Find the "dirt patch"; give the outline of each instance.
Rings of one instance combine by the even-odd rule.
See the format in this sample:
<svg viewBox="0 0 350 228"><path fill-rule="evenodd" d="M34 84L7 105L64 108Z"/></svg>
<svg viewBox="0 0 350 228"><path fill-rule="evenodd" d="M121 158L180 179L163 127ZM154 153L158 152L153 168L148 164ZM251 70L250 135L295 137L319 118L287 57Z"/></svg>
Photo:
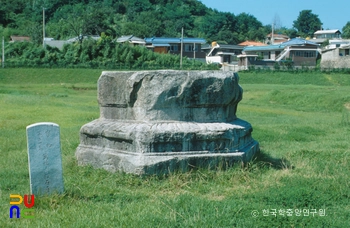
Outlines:
<svg viewBox="0 0 350 228"><path fill-rule="evenodd" d="M349 110L350 110L350 102L346 103L345 102L344 107Z"/></svg>
<svg viewBox="0 0 350 228"><path fill-rule="evenodd" d="M221 195L212 195L205 197L210 200L217 201L223 201L225 198L225 196Z"/></svg>

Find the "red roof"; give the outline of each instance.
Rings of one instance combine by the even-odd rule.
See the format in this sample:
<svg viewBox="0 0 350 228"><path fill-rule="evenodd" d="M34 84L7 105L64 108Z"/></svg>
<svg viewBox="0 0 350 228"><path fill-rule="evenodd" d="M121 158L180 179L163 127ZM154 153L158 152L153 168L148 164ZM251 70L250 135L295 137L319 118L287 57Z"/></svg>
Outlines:
<svg viewBox="0 0 350 228"><path fill-rule="evenodd" d="M12 42L21 41L30 41L30 37L26 36L11 36L11 40Z"/></svg>
<svg viewBox="0 0 350 228"><path fill-rule="evenodd" d="M237 44L239 45L244 46L267 46L266 44L259 42L255 41L251 41L247 40L248 41L245 41L241 43Z"/></svg>
<svg viewBox="0 0 350 228"><path fill-rule="evenodd" d="M274 38L280 38L287 39L288 41L289 37L286 35L282 34L278 34L274 33ZM272 37L272 33L271 33L266 36L267 37Z"/></svg>

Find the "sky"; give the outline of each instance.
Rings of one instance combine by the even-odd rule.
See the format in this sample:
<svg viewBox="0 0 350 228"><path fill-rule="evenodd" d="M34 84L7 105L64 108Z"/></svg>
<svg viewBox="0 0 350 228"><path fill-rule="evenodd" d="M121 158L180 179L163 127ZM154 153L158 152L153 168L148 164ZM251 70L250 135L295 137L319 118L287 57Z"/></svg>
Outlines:
<svg viewBox="0 0 350 228"><path fill-rule="evenodd" d="M350 0L338 0L334 1L324 0L287 0L283 1L269 0L248 0L244 1L240 0L199 0L205 5L210 8L216 9L223 12L229 12L237 15L244 12L254 16L264 25L271 24L274 20L275 17L279 19L281 25L288 28L293 28L293 21L297 20L299 13L303 10L312 10L312 13L317 15L323 24L323 29L338 29L341 31L342 29L350 19Z"/></svg>

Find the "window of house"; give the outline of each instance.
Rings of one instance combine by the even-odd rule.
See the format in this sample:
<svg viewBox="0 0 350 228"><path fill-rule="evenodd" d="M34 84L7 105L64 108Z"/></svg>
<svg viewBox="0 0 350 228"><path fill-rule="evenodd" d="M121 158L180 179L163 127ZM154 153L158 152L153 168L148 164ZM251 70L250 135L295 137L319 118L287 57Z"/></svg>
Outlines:
<svg viewBox="0 0 350 228"><path fill-rule="evenodd" d="M198 45L197 43L194 47L194 44L186 44L183 46L185 46L184 50L186 51L184 52L191 52L196 51L194 52L199 52L201 51L199 43ZM195 46L195 51L194 49Z"/></svg>
<svg viewBox="0 0 350 228"><path fill-rule="evenodd" d="M294 56L300 57L304 57L309 58L316 57L316 52L314 51L295 51Z"/></svg>
<svg viewBox="0 0 350 228"><path fill-rule="evenodd" d="M171 51L179 51L179 49L178 45L171 45L169 49Z"/></svg>
<svg viewBox="0 0 350 228"><path fill-rule="evenodd" d="M185 44L185 52L189 52L193 51L193 44Z"/></svg>

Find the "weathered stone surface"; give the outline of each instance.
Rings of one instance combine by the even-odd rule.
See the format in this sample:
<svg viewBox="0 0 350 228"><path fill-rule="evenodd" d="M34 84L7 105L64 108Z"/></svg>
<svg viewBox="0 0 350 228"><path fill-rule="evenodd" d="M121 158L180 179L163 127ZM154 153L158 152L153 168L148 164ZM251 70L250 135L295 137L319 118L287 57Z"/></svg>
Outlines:
<svg viewBox="0 0 350 228"><path fill-rule="evenodd" d="M27 126L27 135L28 157L29 166L30 186L31 194L38 195L45 195L55 193L63 193L64 189L63 182L62 168L59 125L53 123L38 123Z"/></svg>
<svg viewBox="0 0 350 228"><path fill-rule="evenodd" d="M236 160L250 160L253 155L259 148L258 143L251 138L252 126L247 122L236 118L237 103L242 99L242 90L238 83L238 75L231 72L207 71L142 71L140 72L103 72L98 82L98 100L100 107L100 118L83 126L80 132L80 144L76 152L78 163L82 165L87 164L113 171L122 171L139 174L165 173L176 169L187 170L189 166L214 166L220 162L230 164Z"/></svg>
<svg viewBox="0 0 350 228"><path fill-rule="evenodd" d="M98 82L98 99L100 106L101 114L101 118L121 120L134 120L153 121L170 120L185 121L208 122L225 122L234 120L238 102L242 99L242 89L238 84L238 80L237 76L231 73L226 73L211 71L206 72L196 71L143 71L139 72L103 72Z"/></svg>

